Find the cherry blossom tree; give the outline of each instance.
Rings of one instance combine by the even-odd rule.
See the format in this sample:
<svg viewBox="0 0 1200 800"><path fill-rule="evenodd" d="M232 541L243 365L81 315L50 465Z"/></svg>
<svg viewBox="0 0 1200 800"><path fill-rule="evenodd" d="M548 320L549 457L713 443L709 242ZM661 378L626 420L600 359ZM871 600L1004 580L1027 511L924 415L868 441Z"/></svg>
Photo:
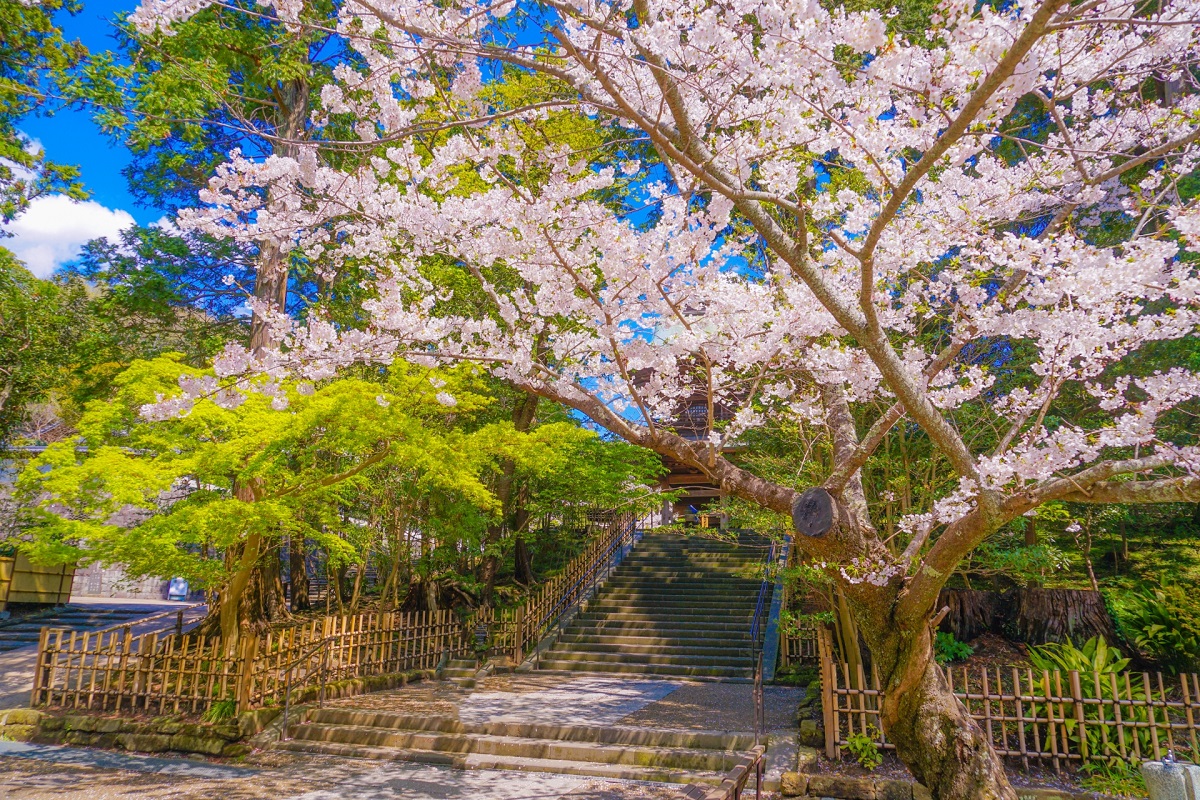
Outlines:
<svg viewBox="0 0 1200 800"><path fill-rule="evenodd" d="M938 593L956 565L1004 524L1048 501L1145 503L1200 500L1200 449L1159 435L1159 417L1200 397L1200 376L1181 368L1140 375L1115 369L1151 343L1196 335L1200 289L1192 253L1200 250L1200 211L1193 197L1200 138L1200 97L1196 84L1200 7L1196 0L1165 0L1152 6L1121 0L1020 0L1006 4L944 3L918 42L889 31L884 15L827 8L812 0L545 0L535 8L504 0L346 0L336 30L358 54L321 93L323 120L354 118L359 158L331 157L305 141L293 158L229 159L185 223L210 233L300 250L325 263L371 263L377 277L368 330L346 331L313 317L302 327L277 317L281 348L258 355L230 348L216 364L222 376L296 371L313 380L363 359L475 360L527 391L572 406L619 436L702 470L728 492L794 518L801 556L829 573L847 599L883 680L882 724L905 764L939 798L1016 798L989 740L950 692L930 645ZM874 525L860 473L901 419L922 429L959 477L956 490L904 521L899 540L886 541ZM746 430L778 416L826 426L835 460L823 484L801 493L758 477L723 458L723 447ZM622 130L626 141L597 154L526 134L566 113ZM712 434L686 439L664 423L699 389L706 396ZM1054 418L1063 391L1083 392L1108 413L1104 424L1086 429ZM135 23L166 28L211 0L147 0ZM988 406L1001 432L982 439L958 428L954 411L967 402ZM497 102L495 86L538 75L552 87L521 102ZM853 405L883 398L891 404L862 431L854 425ZM303 26L297 0L266 0L263 13ZM977 341L1006 344L1004 363L969 357ZM437 280L431 264L451 264L461 280ZM717 407L735 408L731 421L715 425ZM1028 380L997 379L1017 363Z"/></svg>

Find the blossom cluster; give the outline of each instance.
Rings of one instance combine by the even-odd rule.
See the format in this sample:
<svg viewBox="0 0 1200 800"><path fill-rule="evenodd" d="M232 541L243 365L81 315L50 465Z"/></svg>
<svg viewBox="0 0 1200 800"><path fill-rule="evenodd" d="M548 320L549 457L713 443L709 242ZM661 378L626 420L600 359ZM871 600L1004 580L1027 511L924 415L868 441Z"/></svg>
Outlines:
<svg viewBox="0 0 1200 800"><path fill-rule="evenodd" d="M235 151L213 176L200 208L180 216L181 226L296 251L336 272L343 263L368 264L376 282L366 330L342 330L316 317L301 325L261 308L283 349L256 355L230 348L218 360L217 375L296 373L316 381L355 361L476 359L502 378L576 405L592 399L649 429L671 419L698 389L729 414L709 440L715 448L773 418L823 419L819 385L837 384L851 401L900 400L925 428L960 405L986 397L1006 433L998 447L971 455L957 492L905 522L912 531L969 514L978 491L1019 490L1084 467L1118 450L1162 451L1181 469L1195 471L1196 453L1162 444L1157 422L1171 409L1200 396L1200 376L1180 368L1142 379L1113 378L1111 368L1151 343L1195 336L1200 325L1200 281L1185 249L1200 250L1200 210L1182 199L1181 181L1200 167L1200 96L1189 68L1200 60L1200 0L1165 0L1151 9L1130 0L1102 0L1080 5L1022 0L1004 7L946 2L922 42L891 34L879 12L830 10L815 0L649 1L636 16L624 2L553 3L543 49L496 43L514 3L489 0L346 0L331 25L357 58L336 66L315 123L350 114L364 157L329 159L311 145L294 157L251 158ZM548 118L536 103L499 119L485 79L499 62L550 76L577 100L577 118L650 141L667 169L615 152L603 158L552 141L532 146L522 127ZM1111 416L1093 428L1047 424L1047 409L1072 385L1091 393ZM141 30L171 27L212 0L147 0L132 19ZM997 374L1019 348L1029 380L997 389ZM403 135L429 118L468 121L433 139ZM262 0L287 25L302 24L301 0ZM428 277L429 262L452 263L465 280L450 285ZM1044 119L1038 131L1015 124L1017 107ZM1154 83L1170 88L1163 102L1143 90ZM964 355L938 361L949 341Z"/></svg>

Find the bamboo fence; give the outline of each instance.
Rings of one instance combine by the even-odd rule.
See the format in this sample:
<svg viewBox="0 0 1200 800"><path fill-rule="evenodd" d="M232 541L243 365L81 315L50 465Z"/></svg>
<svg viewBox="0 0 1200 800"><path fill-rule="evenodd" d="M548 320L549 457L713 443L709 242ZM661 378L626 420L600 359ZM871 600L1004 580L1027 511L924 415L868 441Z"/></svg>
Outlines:
<svg viewBox="0 0 1200 800"><path fill-rule="evenodd" d="M819 654L818 650L817 633L818 623L805 620L801 620L790 630L781 634L782 644L780 651L780 667L786 667L800 663L811 663L817 661Z"/></svg>
<svg viewBox="0 0 1200 800"><path fill-rule="evenodd" d="M288 690L320 683L435 668L446 659L471 655L482 646L511 656L519 664L553 626L604 580L636 536L635 520L629 515L612 517L604 534L595 538L567 567L518 608L498 611L486 608L464 618L450 611L400 613L391 612L328 616L266 632L243 635L235 652L226 652L219 641L202 636L153 633L133 637L128 627L92 633L46 628L41 632L31 705L41 707L156 713L201 713L217 702L235 702L238 710L282 702Z"/></svg>
<svg viewBox="0 0 1200 800"><path fill-rule="evenodd" d="M1104 674L1036 671L1026 667L952 667L944 670L952 691L984 730L997 754L1019 762L1027 769L1031 762L1050 763L1056 771L1067 765L1116 758L1135 763L1163 758L1169 751L1195 760L1200 754L1200 676L1190 673L1166 679L1162 673L1128 672ZM831 635L822 627L818 635L827 757L838 758L851 736L868 734L883 748L893 748L882 732L879 709L883 699L878 672L872 668L870 676L859 667L853 675L846 662L834 661Z"/></svg>
<svg viewBox="0 0 1200 800"><path fill-rule="evenodd" d="M604 534L593 539L583 552L570 561L564 570L544 583L538 591L517 608L506 610L486 620L479 620L490 625L492 639L497 649L510 655L515 663L520 663L567 612L576 606L600 585L620 561L627 548L633 544L637 533L636 520L631 514L611 516Z"/></svg>
<svg viewBox="0 0 1200 800"><path fill-rule="evenodd" d="M181 636L152 633L133 637L128 628L92 633L43 628L40 637L31 702L32 706L107 711L162 714L203 712L214 702L234 695L239 684L243 660L240 653L227 657L219 641L200 636Z"/></svg>

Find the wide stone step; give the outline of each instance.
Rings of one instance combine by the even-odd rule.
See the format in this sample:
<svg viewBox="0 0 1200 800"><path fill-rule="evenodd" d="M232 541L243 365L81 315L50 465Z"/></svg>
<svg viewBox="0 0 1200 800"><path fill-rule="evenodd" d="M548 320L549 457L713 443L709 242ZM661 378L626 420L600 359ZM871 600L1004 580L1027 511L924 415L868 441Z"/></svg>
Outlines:
<svg viewBox="0 0 1200 800"><path fill-rule="evenodd" d="M591 661L578 661L562 660L548 656L541 658L539 668L545 670L599 673L638 674L671 677L734 679L751 680L753 673L751 667L742 668L724 667L698 667L669 664L627 663L615 663Z"/></svg>
<svg viewBox="0 0 1200 800"><path fill-rule="evenodd" d="M554 648L544 657L556 661L580 661L598 663L625 664L674 665L689 667L737 668L753 666L749 653L734 653L717 656L702 656L693 654L681 655L658 655L642 653L621 653L581 652Z"/></svg>
<svg viewBox="0 0 1200 800"><path fill-rule="evenodd" d="M558 638L560 642L580 645L587 644L599 644L620 647L626 646L699 648L736 649L742 650L750 647L750 637L748 632L735 636L731 635L722 637L691 634L675 634L645 630L620 632L568 629Z"/></svg>
<svg viewBox="0 0 1200 800"><path fill-rule="evenodd" d="M732 768L741 756L737 752L683 748L646 747L506 736L397 730L373 727L339 726L308 723L291 727L289 732L293 738L309 741L322 741L363 746L432 752L557 760L660 767L683 770L724 771Z"/></svg>
<svg viewBox="0 0 1200 800"><path fill-rule="evenodd" d="M724 589L708 587L689 589L682 589L674 586L656 587L649 586L635 587L617 585L604 587L593 602L603 602L620 600L634 602L659 602L669 607L693 605L697 603L709 604L749 605L753 607L758 598L758 587L753 590L741 589Z"/></svg>
<svg viewBox="0 0 1200 800"><path fill-rule="evenodd" d="M644 577L639 578L615 576L604 584L605 588L639 591L657 591L667 593L687 594L701 592L740 594L754 594L761 588L761 581L724 580L680 578L672 576Z"/></svg>
<svg viewBox="0 0 1200 800"><path fill-rule="evenodd" d="M631 654L680 657L701 656L728 656L737 655L744 658L750 650L750 639L721 647L704 639L640 639L633 637L603 637L563 636L558 639L564 648L576 652L633 652ZM652 642L671 642L671 644L654 644ZM652 644L638 644L644 641ZM555 652L559 651L556 645Z"/></svg>
<svg viewBox="0 0 1200 800"><path fill-rule="evenodd" d="M723 780L723 774L597 763L504 757L470 754L465 756L423 751L404 751L391 748L369 747L327 742L292 740L275 744L271 748L299 752L391 761L408 761L448 765L463 769L486 769L553 773L617 779L683 784L701 783L717 785Z"/></svg>
<svg viewBox="0 0 1200 800"><path fill-rule="evenodd" d="M678 597L670 598L649 598L605 593L588 604L588 610L600 612L635 610L651 610L655 612L676 613L683 615L710 614L724 611L735 614L753 614L756 607L756 597L731 599L712 598L702 595L691 598Z"/></svg>
<svg viewBox="0 0 1200 800"><path fill-rule="evenodd" d="M563 741L594 742L635 746L704 749L726 751L746 750L754 745L753 734L718 731L690 731L632 727L585 725L564 725L496 720L483 722L465 722L455 717L432 714L410 714L349 708L327 707L310 711L310 722L318 724L369 727L389 729L552 739Z"/></svg>
<svg viewBox="0 0 1200 800"><path fill-rule="evenodd" d="M758 580L751 580L745 576L736 574L736 570L700 570L691 565L686 565L676 569L668 570L657 567L633 567L615 576L613 580L629 577L658 578L685 578L707 582L724 577L750 582L757 586L762 582Z"/></svg>
<svg viewBox="0 0 1200 800"><path fill-rule="evenodd" d="M647 608L641 608L634 610L614 610L594 611L590 609L579 616L580 622L585 623L593 621L626 622L645 622L661 624L677 623L686 627L707 628L711 626L723 626L715 629L726 630L734 629L743 624L748 630L753 616L753 611L737 614L717 614L707 610L701 610L696 613L675 613L666 611L660 612Z"/></svg>
<svg viewBox="0 0 1200 800"><path fill-rule="evenodd" d="M670 620L663 622L649 622L642 620L612 620L578 619L564 630L569 633L596 634L614 634L614 636L653 636L690 639L718 639L722 640L742 638L750 639L750 625L727 625L722 622L694 622L687 624L678 620Z"/></svg>

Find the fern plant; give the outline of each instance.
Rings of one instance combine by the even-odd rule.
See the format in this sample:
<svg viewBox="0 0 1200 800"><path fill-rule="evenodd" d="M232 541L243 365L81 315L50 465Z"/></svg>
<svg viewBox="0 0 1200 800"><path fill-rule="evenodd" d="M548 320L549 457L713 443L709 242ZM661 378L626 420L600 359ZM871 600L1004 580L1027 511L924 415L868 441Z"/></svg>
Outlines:
<svg viewBox="0 0 1200 800"><path fill-rule="evenodd" d="M1144 587L1137 591L1123 594L1116 605L1116 614L1122 634L1145 657L1159 663L1172 674L1195 670L1200 664L1200 603L1181 587L1168 585L1160 587Z"/></svg>
<svg viewBox="0 0 1200 800"><path fill-rule="evenodd" d="M936 633L934 645L935 651L935 660L940 664L944 665L948 663L963 661L970 657L975 652L973 647L956 639L953 633L940 631Z"/></svg>

